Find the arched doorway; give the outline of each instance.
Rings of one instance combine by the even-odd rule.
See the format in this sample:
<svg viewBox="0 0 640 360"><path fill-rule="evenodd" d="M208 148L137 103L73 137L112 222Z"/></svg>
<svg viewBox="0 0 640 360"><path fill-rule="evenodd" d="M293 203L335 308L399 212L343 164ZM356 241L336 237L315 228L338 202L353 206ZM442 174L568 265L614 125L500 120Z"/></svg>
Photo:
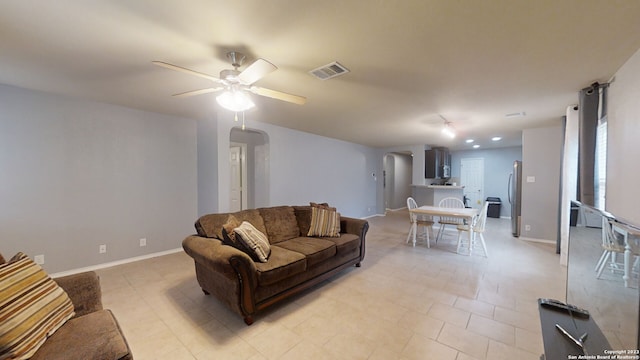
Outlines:
<svg viewBox="0 0 640 360"><path fill-rule="evenodd" d="M269 139L266 133L258 130L248 129L243 130L239 127L233 127L230 132L230 155L229 159L230 169L230 211L237 211L241 210L269 206L269 178L268 174L269 164Z"/></svg>
<svg viewBox="0 0 640 360"><path fill-rule="evenodd" d="M385 154L383 161L384 171L384 183L383 181L385 209L389 209L394 210L406 207L406 200L412 193L411 189L413 169L413 155L409 152L392 152Z"/></svg>

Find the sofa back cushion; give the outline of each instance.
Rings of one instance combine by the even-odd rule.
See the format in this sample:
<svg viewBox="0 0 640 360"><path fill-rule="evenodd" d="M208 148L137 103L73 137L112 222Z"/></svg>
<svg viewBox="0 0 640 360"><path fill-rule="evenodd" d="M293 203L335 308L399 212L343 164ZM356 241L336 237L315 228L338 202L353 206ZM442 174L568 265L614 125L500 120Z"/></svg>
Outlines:
<svg viewBox="0 0 640 360"><path fill-rule="evenodd" d="M252 224L255 228L263 233L267 233L264 222L258 210L254 209L250 209L234 213L208 214L201 217L196 221L195 226L198 235L203 237L214 238L223 240L222 231L222 227L227 222L229 215L233 215L240 223L246 221Z"/></svg>
<svg viewBox="0 0 640 360"><path fill-rule="evenodd" d="M294 210L294 208L290 206L277 206L279 207L260 208L259 211L262 216L266 230L267 235L271 244L275 244L287 240L300 236L300 231Z"/></svg>
<svg viewBox="0 0 640 360"><path fill-rule="evenodd" d="M306 235L309 231L311 220L311 206L294 206L294 209L299 229L301 235Z"/></svg>

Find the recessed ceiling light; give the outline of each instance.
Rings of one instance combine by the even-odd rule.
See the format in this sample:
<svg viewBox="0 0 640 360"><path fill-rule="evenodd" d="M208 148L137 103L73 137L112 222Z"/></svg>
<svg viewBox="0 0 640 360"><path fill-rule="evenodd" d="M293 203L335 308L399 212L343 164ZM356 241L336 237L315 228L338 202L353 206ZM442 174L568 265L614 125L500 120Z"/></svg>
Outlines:
<svg viewBox="0 0 640 360"><path fill-rule="evenodd" d="M477 149L478 148L481 146L479 144L475 144L474 146L473 144L473 148Z"/></svg>
<svg viewBox="0 0 640 360"><path fill-rule="evenodd" d="M493 141L499 141L503 138L499 136L496 136L491 139Z"/></svg>
<svg viewBox="0 0 640 360"><path fill-rule="evenodd" d="M468 139L464 141L467 143L473 143L474 141L474 139Z"/></svg>

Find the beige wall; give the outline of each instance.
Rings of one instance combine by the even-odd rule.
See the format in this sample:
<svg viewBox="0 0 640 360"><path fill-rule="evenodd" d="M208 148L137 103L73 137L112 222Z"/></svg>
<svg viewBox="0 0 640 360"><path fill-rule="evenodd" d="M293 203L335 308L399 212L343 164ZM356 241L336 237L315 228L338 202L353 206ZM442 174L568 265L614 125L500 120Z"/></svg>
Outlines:
<svg viewBox="0 0 640 360"><path fill-rule="evenodd" d="M30 256L45 255L44 268L51 273L66 271L180 248L185 236L194 232L197 207L196 121L70 98L8 86L0 85L0 236L0 252L9 257L21 250ZM98 254L99 244L107 244L107 254ZM147 238L147 247L139 247L139 238Z"/></svg>
<svg viewBox="0 0 640 360"><path fill-rule="evenodd" d="M559 222L560 172L562 152L563 133L561 126L523 130L522 177L522 214L521 237L539 240L557 241ZM526 225L530 225L530 230L526 230ZM528 178L536 180L531 183Z"/></svg>

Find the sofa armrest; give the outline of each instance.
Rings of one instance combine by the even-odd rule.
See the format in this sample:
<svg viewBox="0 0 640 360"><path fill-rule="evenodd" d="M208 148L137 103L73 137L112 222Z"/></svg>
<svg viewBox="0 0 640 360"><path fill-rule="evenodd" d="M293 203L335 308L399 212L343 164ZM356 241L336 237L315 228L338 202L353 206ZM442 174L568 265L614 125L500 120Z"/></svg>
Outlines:
<svg viewBox="0 0 640 360"><path fill-rule="evenodd" d="M353 218L341 216L341 233L347 233L357 235L360 239L360 261L364 260L365 252L365 238L369 228L369 224L367 220ZM360 266L359 262L356 266Z"/></svg>
<svg viewBox="0 0 640 360"><path fill-rule="evenodd" d="M53 279L60 287L64 289L73 303L75 312L77 317L103 309L101 298L102 297L99 277L95 272L91 271L61 277Z"/></svg>
<svg viewBox="0 0 640 360"><path fill-rule="evenodd" d="M244 277L239 279L254 290L257 285L257 270L254 261L245 253L231 246L223 245L220 240L192 235L183 240L183 248L187 254L193 258L195 262L228 277L237 279L239 275Z"/></svg>
<svg viewBox="0 0 640 360"><path fill-rule="evenodd" d="M341 216L341 233L347 233L352 234L360 236L363 241L365 236L369 226L367 220L360 219Z"/></svg>

